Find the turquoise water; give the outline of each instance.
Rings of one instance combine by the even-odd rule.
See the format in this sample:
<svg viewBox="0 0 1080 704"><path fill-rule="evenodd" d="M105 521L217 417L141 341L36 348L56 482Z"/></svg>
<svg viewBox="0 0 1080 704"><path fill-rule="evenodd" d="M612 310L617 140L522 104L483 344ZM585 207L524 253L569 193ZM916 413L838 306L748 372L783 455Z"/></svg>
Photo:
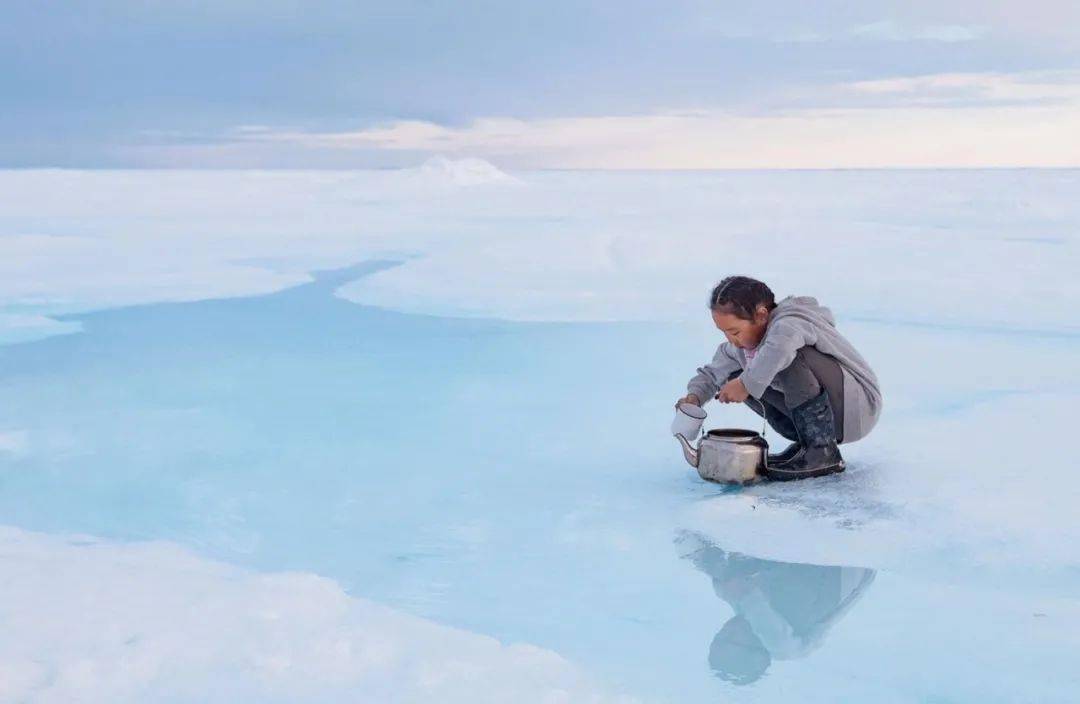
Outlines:
<svg viewBox="0 0 1080 704"><path fill-rule="evenodd" d="M919 535L910 567L881 535L902 541L906 523L888 523L907 503L879 487L879 478L900 472L888 451L853 451L851 472L792 489L738 490L705 483L686 467L667 431L671 405L702 356L698 327L644 323L518 323L399 314L334 298L336 287L394 262L370 262L319 274L317 282L265 296L121 308L73 316L84 331L0 348L0 428L18 428L27 438L26 452L0 454L0 523L43 532L84 533L120 541L169 540L212 558L262 571L298 570L331 577L352 593L452 626L555 650L618 690L659 702L848 700L962 702L1075 701L1079 571L1069 555L1034 555L1035 566L993 559L948 536ZM750 551L781 506L858 543L862 522L885 521L858 551L810 544L803 560ZM1000 394L958 396L945 387L915 404L895 403L898 419L935 418L998 399ZM881 322L858 328L872 350L886 350L911 337ZM734 506L761 513L761 525L718 518L703 530L698 512ZM778 527L769 539L777 549L816 539ZM1069 339L1045 344L1067 357L1078 342ZM949 330L924 332L950 344Z"/></svg>

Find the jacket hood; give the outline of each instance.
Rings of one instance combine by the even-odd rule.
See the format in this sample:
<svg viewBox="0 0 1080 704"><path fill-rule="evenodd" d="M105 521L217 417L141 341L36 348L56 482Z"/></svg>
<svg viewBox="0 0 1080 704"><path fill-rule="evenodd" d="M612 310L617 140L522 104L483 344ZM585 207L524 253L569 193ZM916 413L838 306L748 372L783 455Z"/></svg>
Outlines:
<svg viewBox="0 0 1080 704"><path fill-rule="evenodd" d="M830 309L818 303L817 299L811 296L788 296L777 302L777 307L770 313L770 322L786 316L797 316L813 322L826 323L830 326L835 327L835 319Z"/></svg>

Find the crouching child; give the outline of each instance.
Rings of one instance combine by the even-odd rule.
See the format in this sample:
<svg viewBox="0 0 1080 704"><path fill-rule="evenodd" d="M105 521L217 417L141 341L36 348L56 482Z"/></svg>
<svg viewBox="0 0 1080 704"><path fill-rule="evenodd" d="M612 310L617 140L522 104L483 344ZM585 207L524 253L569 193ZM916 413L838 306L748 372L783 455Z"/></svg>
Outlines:
<svg viewBox="0 0 1080 704"><path fill-rule="evenodd" d="M767 456L766 475L773 479L786 480L819 476L844 471L845 465L838 446L864 438L876 424L882 410L882 397L876 375L852 344L836 330L833 313L810 296L788 296L777 303L769 286L746 276L731 276L722 280L710 293L709 308L714 324L727 338L719 346L711 362L699 368L687 386L688 393L675 404L687 402L700 406L714 398L725 403L744 402L759 415L779 434L792 442L784 451Z"/></svg>

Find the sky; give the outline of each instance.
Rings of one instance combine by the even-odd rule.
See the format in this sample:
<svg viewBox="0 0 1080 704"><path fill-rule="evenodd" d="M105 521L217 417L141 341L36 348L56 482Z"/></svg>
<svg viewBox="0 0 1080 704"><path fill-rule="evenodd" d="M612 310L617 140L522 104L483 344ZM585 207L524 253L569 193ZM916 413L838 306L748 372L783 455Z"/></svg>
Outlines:
<svg viewBox="0 0 1080 704"><path fill-rule="evenodd" d="M50 0L5 0L0 40L0 167L136 168L390 168L415 165L434 155L483 158L505 169L648 169L931 167L1073 167L1080 160L1080 4L1072 0L837 1L673 2L547 0L543 3L326 0L101 0L83 4Z"/></svg>

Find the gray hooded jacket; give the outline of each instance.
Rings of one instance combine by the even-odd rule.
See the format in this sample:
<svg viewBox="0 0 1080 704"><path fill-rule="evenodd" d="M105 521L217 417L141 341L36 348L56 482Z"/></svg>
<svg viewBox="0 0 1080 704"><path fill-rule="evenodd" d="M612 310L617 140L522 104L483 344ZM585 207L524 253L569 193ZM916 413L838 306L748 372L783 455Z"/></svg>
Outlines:
<svg viewBox="0 0 1080 704"><path fill-rule="evenodd" d="M844 386L844 444L865 437L876 424L882 408L882 397L876 375L865 360L836 329L834 316L828 308L820 305L815 298L807 296L788 296L780 301L770 314L766 332L751 363L747 364L745 352L726 341L719 346L711 362L697 369L698 373L688 384L688 392L696 395L704 405L713 398L732 372L742 370L739 377L750 394L759 400L777 373L791 364L799 348L810 345L835 358L842 369Z"/></svg>

